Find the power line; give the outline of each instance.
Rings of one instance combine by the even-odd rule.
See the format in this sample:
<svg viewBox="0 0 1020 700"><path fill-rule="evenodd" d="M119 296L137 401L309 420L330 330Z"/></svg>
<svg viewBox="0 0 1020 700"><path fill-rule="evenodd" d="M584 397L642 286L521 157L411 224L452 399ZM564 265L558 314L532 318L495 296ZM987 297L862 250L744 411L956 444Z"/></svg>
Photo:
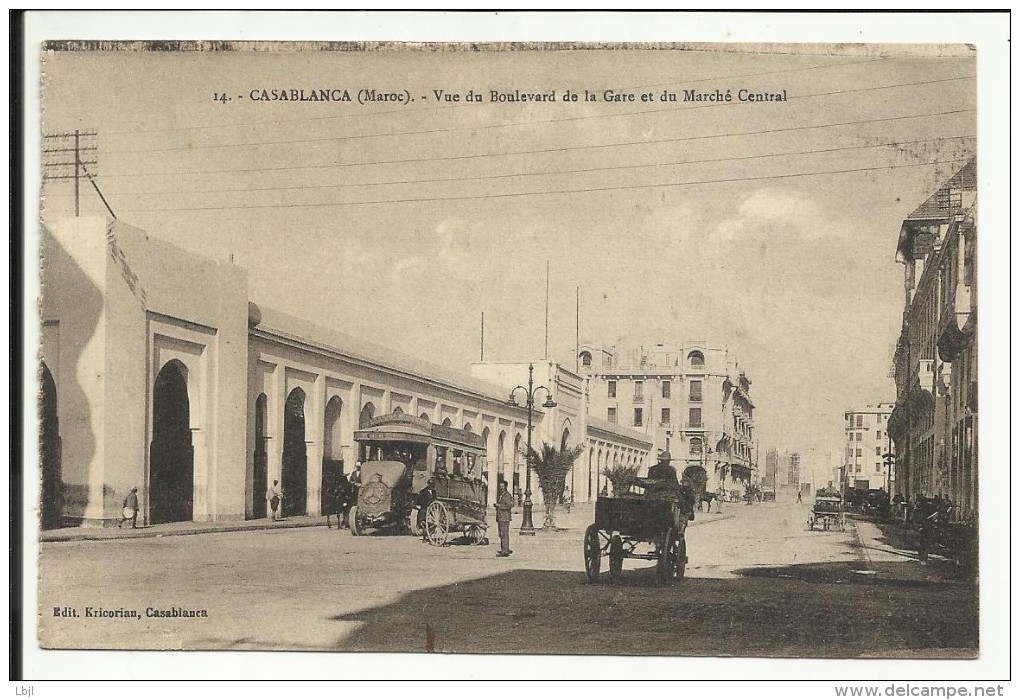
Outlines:
<svg viewBox="0 0 1020 700"><path fill-rule="evenodd" d="M226 128L238 128L276 124L310 122L392 115L393 114L413 114L425 111L436 111L478 106L462 103L451 105L441 105L410 110L406 108L390 110L385 110L318 117L307 117L240 123L187 126L145 130L106 130L106 134L131 134L164 133L179 131ZM822 64L811 66L741 74L709 77L683 81L687 84L763 76L851 66L891 60L887 57L882 57L858 61ZM625 87L620 89L631 90L660 87L668 85L680 84L677 80L668 82Z"/></svg>
<svg viewBox="0 0 1020 700"><path fill-rule="evenodd" d="M136 208L123 210L134 212L161 212L210 211L253 209L279 209L336 207L386 204L419 203L509 198L513 197L592 193L644 189L654 189L768 180L775 180L824 175L844 174L958 163L966 163L971 157L962 158L916 163L824 171L692 181L648 184L644 185L626 185L592 188L535 191L478 195L460 195L450 196L369 200L345 202L306 203L163 208Z"/></svg>
<svg viewBox="0 0 1020 700"><path fill-rule="evenodd" d="M118 191L110 194L123 195L143 195L230 193L351 188L362 187L492 180L525 177L590 173L597 172L694 164L714 163L829 153L842 151L861 150L893 146L898 147L916 144L975 138L975 135L960 135L903 141L891 141L880 143L774 153L661 162L644 164L603 166L587 168L553 170L489 175L393 180L375 182L243 188L206 188L190 190Z"/></svg>
<svg viewBox="0 0 1020 700"><path fill-rule="evenodd" d="M504 156L542 154L615 147L638 146L744 136L750 136L875 123L944 116L976 112L975 108L940 112L858 120L821 124L784 127L752 131L631 141L599 144L568 146L452 156L437 156L314 165L277 166L139 173L110 174L105 177L136 177L154 175L185 175L248 172L263 172L283 170L324 169L445 161L455 161Z"/></svg>
<svg viewBox="0 0 1020 700"><path fill-rule="evenodd" d="M617 113L554 118L484 125L447 127L414 131L400 131L371 134L314 137L219 144L159 147L139 149L115 149L104 151L109 155L129 153L155 153L264 146L305 144L338 141L351 141L374 138L386 138L402 136L427 135L465 131L478 131L544 124L562 123L594 119L617 118L669 112L674 113L700 109L737 106L757 106L754 102L713 102L708 104L701 104L675 108L670 107ZM977 76L970 75L881 86L796 95L787 98L792 100L924 85L971 79Z"/></svg>

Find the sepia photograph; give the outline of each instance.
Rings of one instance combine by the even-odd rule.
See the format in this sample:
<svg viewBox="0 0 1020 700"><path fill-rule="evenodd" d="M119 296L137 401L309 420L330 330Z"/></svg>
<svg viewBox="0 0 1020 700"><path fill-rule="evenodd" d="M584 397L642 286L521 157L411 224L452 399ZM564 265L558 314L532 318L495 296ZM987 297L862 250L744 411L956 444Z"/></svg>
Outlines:
<svg viewBox="0 0 1020 700"><path fill-rule="evenodd" d="M38 462L24 465L39 550L32 645L42 650L334 652L412 655L622 657L940 661L967 666L1004 641L982 635L982 566L998 544L984 517L1009 501L978 496L1007 486L1003 475L979 477L979 259L978 193L990 178L979 161L979 48L963 41L363 41L218 39L49 37L38 50L39 134L38 260L24 272L39 279L37 345L24 348L37 383L24 391L37 405Z"/></svg>

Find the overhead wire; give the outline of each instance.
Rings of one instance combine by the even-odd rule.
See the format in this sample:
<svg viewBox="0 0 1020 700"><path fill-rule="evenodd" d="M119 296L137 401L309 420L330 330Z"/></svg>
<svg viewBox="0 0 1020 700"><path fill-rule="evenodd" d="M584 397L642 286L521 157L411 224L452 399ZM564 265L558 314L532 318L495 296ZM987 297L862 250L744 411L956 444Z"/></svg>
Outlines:
<svg viewBox="0 0 1020 700"><path fill-rule="evenodd" d="M145 196L175 194L196 194L233 193L351 188L400 185L479 181L529 177L582 174L621 170L667 167L681 165L732 162L770 158L777 158L889 147L900 147L924 143L933 143L963 139L977 138L972 134L921 139L889 141L880 143L772 153L695 159L624 165L599 166L595 167L510 173L503 174L391 180L373 182L257 187L212 188L138 191L125 190L110 192L117 195Z"/></svg>
<svg viewBox="0 0 1020 700"><path fill-rule="evenodd" d="M568 152L572 151L661 144L746 136L752 136L866 124L881 123L976 112L974 108L938 112L805 125L748 131L614 142L601 144L589 144L485 153L448 156L433 156L326 164L266 166L196 170L168 171L106 174L107 178L234 173L245 172L265 172L295 170L339 169L368 166L469 160L483 158Z"/></svg>
<svg viewBox="0 0 1020 700"><path fill-rule="evenodd" d="M939 160L920 163L899 164L821 171L688 181L584 188L532 191L475 195L434 196L335 202L292 203L282 204L257 204L167 208L159 207L147 207L125 208L121 211L142 212L220 211L231 210L280 209L339 207L372 205L498 199L517 197L578 194L647 189L658 189L767 180L778 180L801 177L844 174L961 163L967 162L971 156L946 160Z"/></svg>

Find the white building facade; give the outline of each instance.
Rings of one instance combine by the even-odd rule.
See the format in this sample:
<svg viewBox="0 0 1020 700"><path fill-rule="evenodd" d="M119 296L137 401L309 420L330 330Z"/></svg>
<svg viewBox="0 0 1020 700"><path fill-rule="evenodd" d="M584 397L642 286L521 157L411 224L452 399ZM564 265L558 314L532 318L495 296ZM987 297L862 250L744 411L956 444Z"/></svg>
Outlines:
<svg viewBox="0 0 1020 700"><path fill-rule="evenodd" d="M678 471L701 481L707 490L723 489L729 497L741 497L749 486L758 483L754 415L755 406L750 396L751 381L727 349L711 347L706 342L690 342L674 345L661 344L622 351L582 342L579 349L579 370L589 381L590 411L593 416L611 425L623 426L646 436L652 443L653 455L668 449Z"/></svg>
<svg viewBox="0 0 1020 700"><path fill-rule="evenodd" d="M846 411L844 415L845 433L844 469L842 482L844 487L863 489L883 489L889 492L890 478L890 464L887 456L893 452L892 443L888 428L888 422L896 403L880 403Z"/></svg>

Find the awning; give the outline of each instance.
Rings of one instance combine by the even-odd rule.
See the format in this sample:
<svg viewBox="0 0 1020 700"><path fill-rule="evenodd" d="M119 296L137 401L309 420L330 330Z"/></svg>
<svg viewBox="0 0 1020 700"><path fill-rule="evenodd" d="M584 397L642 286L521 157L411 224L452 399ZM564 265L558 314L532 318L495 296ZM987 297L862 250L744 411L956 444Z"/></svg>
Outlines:
<svg viewBox="0 0 1020 700"><path fill-rule="evenodd" d="M752 475L752 470L749 466L738 464L730 464L731 476L733 479L750 482Z"/></svg>
<svg viewBox="0 0 1020 700"><path fill-rule="evenodd" d="M369 421L368 426L354 432L354 439L360 442L407 442L459 449L466 449L481 454L485 454L485 443L482 437L472 432L448 426L433 424L426 420L406 414L399 413L380 416Z"/></svg>

